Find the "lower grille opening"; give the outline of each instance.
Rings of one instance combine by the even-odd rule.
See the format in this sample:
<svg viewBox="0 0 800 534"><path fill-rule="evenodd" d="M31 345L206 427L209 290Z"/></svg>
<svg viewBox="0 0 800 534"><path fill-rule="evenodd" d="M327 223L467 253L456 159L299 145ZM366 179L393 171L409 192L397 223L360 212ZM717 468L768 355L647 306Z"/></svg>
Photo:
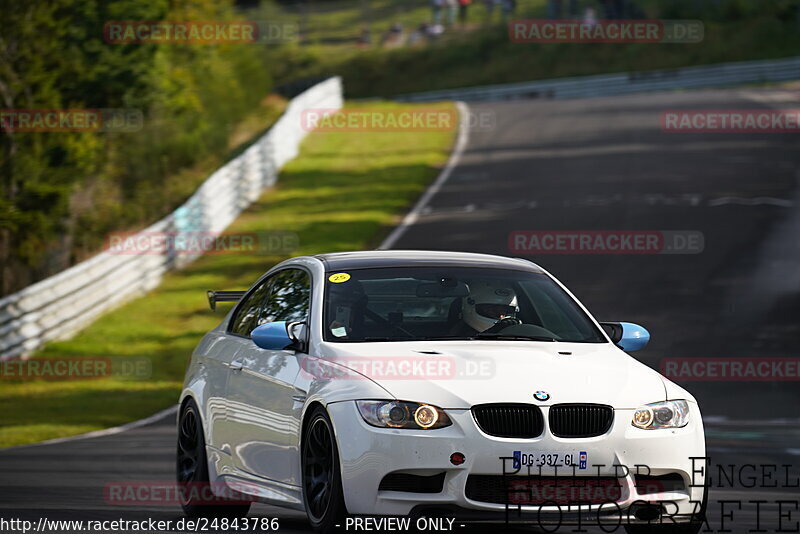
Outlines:
<svg viewBox="0 0 800 534"><path fill-rule="evenodd" d="M445 472L427 476L396 472L387 475L382 479L379 487L379 491L395 491L417 493L438 493L442 492L445 478Z"/></svg>
<svg viewBox="0 0 800 534"><path fill-rule="evenodd" d="M675 491L686 491L686 486L683 477L677 473L668 474L655 476L651 475L634 475L636 490L639 495L647 494L651 494Z"/></svg>
<svg viewBox="0 0 800 534"><path fill-rule="evenodd" d="M577 502L596 504L620 501L622 494L622 486L619 479L614 477L559 477L480 475L469 475L466 485L466 495L470 500L496 504L529 505L566 505Z"/></svg>

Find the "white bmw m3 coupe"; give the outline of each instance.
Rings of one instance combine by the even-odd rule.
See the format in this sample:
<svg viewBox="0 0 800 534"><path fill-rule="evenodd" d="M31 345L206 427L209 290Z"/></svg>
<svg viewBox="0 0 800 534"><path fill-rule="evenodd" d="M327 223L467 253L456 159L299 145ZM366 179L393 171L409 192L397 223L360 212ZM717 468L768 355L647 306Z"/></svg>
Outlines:
<svg viewBox="0 0 800 534"><path fill-rule="evenodd" d="M643 348L650 338L645 328L629 323L598 323L560 282L530 261L478 254L422 251L369 251L297 257L275 266L246 291L209 291L209 303L236 302L222 322L204 337L192 355L180 401L177 467L179 483L204 486L220 499L213 503L191 492L184 497L184 511L191 515L245 515L252 500L305 511L316 531L333 532L351 516L451 517L459 521L514 521L552 525L597 524L630 532L698 532L705 517L705 441L700 410L693 396L626 353Z"/></svg>

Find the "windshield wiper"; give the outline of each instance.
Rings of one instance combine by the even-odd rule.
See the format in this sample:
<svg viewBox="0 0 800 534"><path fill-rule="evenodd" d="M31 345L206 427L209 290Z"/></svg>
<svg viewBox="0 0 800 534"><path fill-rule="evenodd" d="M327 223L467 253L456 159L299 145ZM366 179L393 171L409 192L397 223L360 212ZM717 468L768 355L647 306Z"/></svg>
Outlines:
<svg viewBox="0 0 800 534"><path fill-rule="evenodd" d="M429 341L452 340L468 340L473 338L466 336L427 336L405 337L388 337L368 336L354 341L376 342L381 341Z"/></svg>
<svg viewBox="0 0 800 534"><path fill-rule="evenodd" d="M510 334L481 332L471 336L431 336L409 337L396 337L368 336L363 338L350 340L346 339L343 341L360 342L380 342L403 341L433 341L460 340L464 341L468 340L485 339L512 340L521 340L538 341L555 342L559 340L551 337L519 334Z"/></svg>
<svg viewBox="0 0 800 534"><path fill-rule="evenodd" d="M551 342L556 342L557 340L553 337L518 334L504 334L501 332L494 333L480 332L471 337L470 339L495 339L518 340L544 341Z"/></svg>

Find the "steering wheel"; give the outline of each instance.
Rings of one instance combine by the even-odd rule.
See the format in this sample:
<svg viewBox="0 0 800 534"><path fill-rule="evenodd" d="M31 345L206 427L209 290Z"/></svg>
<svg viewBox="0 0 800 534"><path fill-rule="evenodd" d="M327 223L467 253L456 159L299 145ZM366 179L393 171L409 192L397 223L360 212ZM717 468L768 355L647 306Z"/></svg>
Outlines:
<svg viewBox="0 0 800 534"><path fill-rule="evenodd" d="M381 316L368 308L364 307L364 314L379 323L405 335L411 338L417 337L403 328L397 325L393 324L386 319Z"/></svg>
<svg viewBox="0 0 800 534"><path fill-rule="evenodd" d="M507 328L514 326L521 325L522 321L515 317L507 317L500 320L496 323L490 328L483 332L490 333L498 333Z"/></svg>

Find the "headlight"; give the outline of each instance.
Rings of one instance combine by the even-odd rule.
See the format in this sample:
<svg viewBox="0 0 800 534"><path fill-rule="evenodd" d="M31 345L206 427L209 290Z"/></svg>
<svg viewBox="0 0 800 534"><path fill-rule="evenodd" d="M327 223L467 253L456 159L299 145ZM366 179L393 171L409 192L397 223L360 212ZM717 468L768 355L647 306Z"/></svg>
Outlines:
<svg viewBox="0 0 800 534"><path fill-rule="evenodd" d="M689 405L687 401L683 400L674 400L664 402L654 403L639 407L634 413L632 421L633 426L648 430L664 428L678 428L686 426L689 421Z"/></svg>
<svg viewBox="0 0 800 534"><path fill-rule="evenodd" d="M442 409L431 405L399 401L383 401L365 400L356 402L359 411L364 420L372 426L385 428L420 429L433 429L446 427L452 424L448 417Z"/></svg>

